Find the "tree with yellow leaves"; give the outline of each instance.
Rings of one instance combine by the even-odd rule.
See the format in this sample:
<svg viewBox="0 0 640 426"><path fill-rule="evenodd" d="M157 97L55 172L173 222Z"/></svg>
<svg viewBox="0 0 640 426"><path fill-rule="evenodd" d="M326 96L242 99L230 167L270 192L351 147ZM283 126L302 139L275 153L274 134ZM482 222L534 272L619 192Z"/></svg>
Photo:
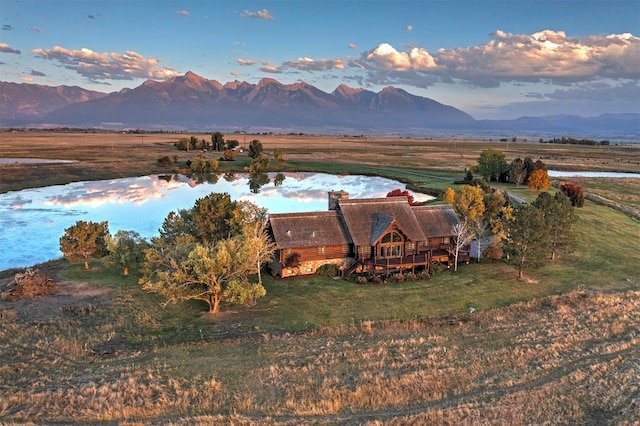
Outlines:
<svg viewBox="0 0 640 426"><path fill-rule="evenodd" d="M549 186L549 179L548 172L543 169L534 170L529 178L528 185L531 189L535 190L538 192L546 190Z"/></svg>

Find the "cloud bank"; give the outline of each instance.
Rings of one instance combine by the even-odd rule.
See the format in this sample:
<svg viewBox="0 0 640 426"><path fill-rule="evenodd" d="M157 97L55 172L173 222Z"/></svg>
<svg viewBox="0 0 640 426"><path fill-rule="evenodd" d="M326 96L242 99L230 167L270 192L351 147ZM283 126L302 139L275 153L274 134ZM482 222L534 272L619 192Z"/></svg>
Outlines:
<svg viewBox="0 0 640 426"><path fill-rule="evenodd" d="M497 87L504 83L518 83L546 81L566 84L604 79L640 79L640 38L628 33L620 34L588 36L581 38L567 36L564 32L547 30L528 35L506 33L499 30L492 34L490 41L483 45L450 49L441 49L431 52L424 48L413 46L406 49L398 49L388 43L381 43L373 49L364 52L356 60L334 59L313 60L307 57L285 62L278 66L270 66L270 72L283 72L289 69L312 71L323 71L334 69L359 68L365 72L364 82L379 84L383 82L407 84L422 87L427 83L462 81L474 87Z"/></svg>
<svg viewBox="0 0 640 426"><path fill-rule="evenodd" d="M132 80L138 78L154 78L165 79L179 74L172 69L159 66L160 60L145 57L133 51L127 51L123 54L117 53L98 53L86 48L78 50L71 50L58 46L51 49L33 49L32 53L44 59L56 62L66 68L74 71L93 82L98 82L102 80Z"/></svg>
<svg viewBox="0 0 640 426"><path fill-rule="evenodd" d="M384 42L375 48L362 54L360 59L365 68L378 72L396 73L409 72L432 74L440 77L443 81L458 79L479 86L497 86L504 82L528 82L545 80L571 82L587 81L601 78L624 79L636 79L640 77L640 38L628 33L603 36L590 36L582 38L569 37L563 32L546 30L529 35L513 34L498 31L491 35L491 40L484 45L429 52L424 48L414 47L407 51L401 51Z"/></svg>

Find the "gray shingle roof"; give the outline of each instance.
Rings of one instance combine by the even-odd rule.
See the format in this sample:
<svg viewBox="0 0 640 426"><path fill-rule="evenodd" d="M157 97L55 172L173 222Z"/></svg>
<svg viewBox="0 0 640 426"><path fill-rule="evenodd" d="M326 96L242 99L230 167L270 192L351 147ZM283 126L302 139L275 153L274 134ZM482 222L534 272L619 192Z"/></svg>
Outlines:
<svg viewBox="0 0 640 426"><path fill-rule="evenodd" d="M453 235L452 227L459 223L458 218L451 205L441 205L439 206L412 206L412 210L426 235L431 238L449 236Z"/></svg>
<svg viewBox="0 0 640 426"><path fill-rule="evenodd" d="M383 224L382 219L387 215L387 227L392 223L388 221L388 217L393 218L397 224L407 235L412 241L426 241L427 239L423 229L413 213L406 197L390 197L386 198L360 199L348 199L338 201L347 228L355 245L370 245L375 239L373 234L385 231L380 229Z"/></svg>
<svg viewBox="0 0 640 426"><path fill-rule="evenodd" d="M271 214L269 217L270 226L276 242L278 249L324 246L337 245L347 245L353 243L337 211L328 211L326 212L292 213L276 214Z"/></svg>

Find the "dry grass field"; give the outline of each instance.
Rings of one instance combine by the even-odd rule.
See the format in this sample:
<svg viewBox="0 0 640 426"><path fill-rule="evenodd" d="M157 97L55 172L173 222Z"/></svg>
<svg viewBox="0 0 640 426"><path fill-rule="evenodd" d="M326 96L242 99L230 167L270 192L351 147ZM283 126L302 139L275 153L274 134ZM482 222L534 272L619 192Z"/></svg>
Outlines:
<svg viewBox="0 0 640 426"><path fill-rule="evenodd" d="M437 175L462 175L464 168L476 164L480 152L487 147L494 147L504 152L508 160L527 156L544 161L551 169L631 172L640 173L640 145L600 147L530 143L422 139L271 135L226 135L226 139L236 139L244 146L254 139L260 140L268 152L278 147L284 151L289 169L301 171L324 169L338 173L351 173L364 170L361 166L369 166L371 174L382 168L395 168L426 172ZM0 158L35 158L73 160L78 162L62 164L0 164L0 193L29 186L33 187L87 180L96 180L167 172L167 168L156 163L163 156L177 157L179 164L196 156L193 152L176 151L172 143L192 134L169 134L161 133L139 134L30 131L32 132L0 132ZM225 170L242 171L247 162L238 160L237 164L224 164ZM210 134L193 134L199 139L210 140Z"/></svg>
<svg viewBox="0 0 640 426"><path fill-rule="evenodd" d="M560 262L531 272L529 283L517 282L515 269L503 263L479 263L434 275L430 280L384 286L365 286L319 277L291 280L264 279L268 295L253 308L233 306L214 319L196 302L161 307L158 295L141 292L135 267L129 277L97 261L89 272L57 261L41 267L55 279L61 291L52 297L14 302L0 300L0 424L349 425L640 425L640 223L610 208L589 202L579 211L577 250ZM375 173L444 188L489 145L502 150L509 159L528 156L545 161L553 169L640 172L640 146L593 147L450 140L343 138L304 136L247 135L245 140L259 139L267 150L283 148L290 170L314 170L338 173ZM156 159L177 154L180 164L195 154L176 151L172 143L184 135L155 134L141 135L30 132L0 134L0 157L57 158L79 161L65 164L0 164L0 193L31 186L168 172ZM636 210L640 204L637 180L577 180L587 191ZM225 166L241 171L246 158ZM525 188L516 192L529 200L536 195ZM0 274L0 293L11 277ZM469 314L471 301L478 311Z"/></svg>

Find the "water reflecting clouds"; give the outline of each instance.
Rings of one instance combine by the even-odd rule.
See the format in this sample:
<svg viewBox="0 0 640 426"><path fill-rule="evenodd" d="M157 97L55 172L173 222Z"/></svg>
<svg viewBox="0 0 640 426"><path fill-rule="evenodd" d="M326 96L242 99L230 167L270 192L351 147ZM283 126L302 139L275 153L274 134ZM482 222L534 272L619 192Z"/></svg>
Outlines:
<svg viewBox="0 0 640 426"><path fill-rule="evenodd" d="M80 182L43 188L29 189L0 194L0 270L15 267L23 267L60 257L59 240L65 229L79 220L99 222L108 221L111 234L121 230L135 230L147 239L158 234L158 229L169 212L193 206L196 200L214 192L228 192L234 200L247 200L267 209L272 213L311 211L323 211L327 209L327 190L348 191L350 198L383 197L390 191L397 188L405 189L405 185L389 179L365 176L339 176L315 173L284 173L284 178L272 172L265 184L253 192L249 176L243 174L219 175L205 179L196 179L181 175L150 176L89 182ZM416 194L417 201L423 199Z"/></svg>

